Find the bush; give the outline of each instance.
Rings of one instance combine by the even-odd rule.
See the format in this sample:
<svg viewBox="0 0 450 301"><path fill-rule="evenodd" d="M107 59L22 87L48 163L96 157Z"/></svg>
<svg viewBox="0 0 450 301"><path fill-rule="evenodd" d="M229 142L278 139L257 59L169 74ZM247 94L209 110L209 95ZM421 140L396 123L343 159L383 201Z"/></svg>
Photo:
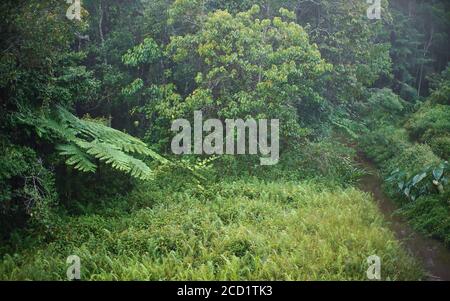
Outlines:
<svg viewBox="0 0 450 301"><path fill-rule="evenodd" d="M450 106L437 104L425 103L410 119L407 123L406 126L412 137L420 142L429 144L432 147L436 154L440 155L446 160L450 154L449 140L450 142Z"/></svg>
<svg viewBox="0 0 450 301"><path fill-rule="evenodd" d="M385 167L386 171L392 171L398 168L411 174L416 173L430 165L435 165L440 163L441 159L436 156L428 145L424 144L413 144L403 150L394 156L386 162Z"/></svg>
<svg viewBox="0 0 450 301"><path fill-rule="evenodd" d="M400 114L404 110L407 103L391 90L387 88L377 89L372 92L368 102L369 108L368 112L370 112L381 117L391 117ZM385 114L388 112L390 114Z"/></svg>
<svg viewBox="0 0 450 301"><path fill-rule="evenodd" d="M397 190L403 197L410 201L414 201L423 196L438 194L444 197L450 180L449 176L450 170L449 162L445 161L440 163L439 165L432 165L428 166L417 173L411 173L398 169L395 170L387 180L388 183L392 183L393 185L398 187ZM448 192L446 196L450 196Z"/></svg>
<svg viewBox="0 0 450 301"><path fill-rule="evenodd" d="M11 144L3 138L0 143L0 239L8 238L12 232L31 223L45 231L49 230L52 224L54 217L52 213L52 208L56 201L56 195L54 185L54 178L52 173L44 167L42 160L38 158L35 152L29 148Z"/></svg>
<svg viewBox="0 0 450 301"><path fill-rule="evenodd" d="M437 155L444 159L450 159L450 134L448 135L438 137L434 137L430 139L429 144L430 146L436 154Z"/></svg>
<svg viewBox="0 0 450 301"><path fill-rule="evenodd" d="M394 126L384 126L374 130L359 138L359 145L369 157L382 167L385 167L386 163L388 160L397 156L410 146L410 144L407 140L407 135L405 129L400 129Z"/></svg>
<svg viewBox="0 0 450 301"><path fill-rule="evenodd" d="M371 130L389 124L394 124L403 117L409 104L391 90L386 88L382 89L374 89L369 92L368 102L360 103L354 107L359 118L362 117L365 123Z"/></svg>
<svg viewBox="0 0 450 301"><path fill-rule="evenodd" d="M342 185L350 185L355 183L365 173L358 166L354 160L355 154L355 150L344 145L337 140L328 138L318 142L313 142L307 141L300 145L292 146L287 150L280 154L280 159L279 163L273 166L260 166L258 158L254 156L246 156L224 157L219 159L219 163L216 166L218 169L217 173L222 177L232 177L239 178L252 176L267 180L278 180L283 179L289 181L298 181L308 179L316 179L317 181Z"/></svg>
<svg viewBox="0 0 450 301"><path fill-rule="evenodd" d="M95 174L89 173L83 173L75 170L71 167L63 165L59 165L57 169L57 174L56 185L61 205L71 213L76 214L79 206L87 206L97 203L100 199L111 198L120 195L124 195L130 192L133 188L136 181L127 175L111 168L103 164L99 164L98 168Z"/></svg>
<svg viewBox="0 0 450 301"><path fill-rule="evenodd" d="M443 240L446 245L450 248L450 207L447 199L436 196L426 196L407 204L402 208L401 213L409 218L411 223L415 229L424 233L427 233L436 238Z"/></svg>
<svg viewBox="0 0 450 301"><path fill-rule="evenodd" d="M430 179L431 175L427 173L423 181L430 180L424 185L417 185L422 176L421 171L430 166L437 166L442 160L436 155L428 144L414 144L408 141L408 134L405 129L394 127L396 126L382 126L367 134L360 137L360 145L367 155L375 161L381 168L382 174L386 177L397 175L392 173L396 170L402 176L398 179L387 183L386 188L387 193L400 205L403 213L411 222L415 228L427 234L441 239L448 243L450 233L448 216L449 206L447 201L448 197L448 193L441 195L431 195L424 190L431 190ZM414 193L414 198L410 197Z"/></svg>
<svg viewBox="0 0 450 301"><path fill-rule="evenodd" d="M450 63L445 70L439 75L431 78L431 82L432 92L429 98L430 102L434 104L450 105Z"/></svg>
<svg viewBox="0 0 450 301"><path fill-rule="evenodd" d="M285 158L281 162L280 167L284 169L285 174L297 173L301 179L315 178L320 181L327 182L333 182L346 185L355 184L360 177L364 174L364 171L358 167L354 159L356 155L355 150L342 144L338 141L329 138L319 142L308 142L285 154Z"/></svg>

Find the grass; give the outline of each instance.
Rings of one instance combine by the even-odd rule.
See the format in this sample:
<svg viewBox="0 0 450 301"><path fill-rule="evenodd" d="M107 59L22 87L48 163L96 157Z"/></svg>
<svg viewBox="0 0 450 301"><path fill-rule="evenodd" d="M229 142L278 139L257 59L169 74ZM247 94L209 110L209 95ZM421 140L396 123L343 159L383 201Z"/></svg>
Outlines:
<svg viewBox="0 0 450 301"><path fill-rule="evenodd" d="M109 204L79 216L65 216L54 230L54 239L48 243L22 246L2 256L0 263L0 280L66 280L67 256L74 254L81 258L81 280L367 280L367 257L375 254L381 257L382 280L414 280L422 278L422 274L415 262L407 255L384 224L382 218L370 196L354 188L328 188L308 182L298 183L267 183L256 180L248 180L214 185L204 190L157 191L154 187L142 188L127 197L110 200Z"/></svg>

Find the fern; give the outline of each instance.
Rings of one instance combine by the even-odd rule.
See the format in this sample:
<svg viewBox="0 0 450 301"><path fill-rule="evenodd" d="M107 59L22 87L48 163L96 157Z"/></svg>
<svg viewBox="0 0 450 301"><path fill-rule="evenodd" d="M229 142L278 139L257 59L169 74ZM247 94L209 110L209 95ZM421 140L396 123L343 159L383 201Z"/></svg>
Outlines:
<svg viewBox="0 0 450 301"><path fill-rule="evenodd" d="M155 152L149 149L145 143L138 139L122 132L95 122L86 120L81 120L63 108L59 107L58 110L62 123L75 135L79 135L87 140L95 140L116 146L121 150L128 153L135 153L149 156L162 163L168 163L167 160ZM68 132L66 135L70 135Z"/></svg>
<svg viewBox="0 0 450 301"><path fill-rule="evenodd" d="M138 139L120 131L111 128L96 122L80 119L61 107L58 107L56 111L56 118L42 117L37 123L38 133L51 133L57 136L59 140L65 141L56 147L60 155L68 157L65 163L78 170L84 172L95 172L97 168L96 160L103 162L115 169L129 174L137 179L148 180L154 178L155 174L147 164L133 156L133 154L148 156L160 163L168 165L169 161L147 147L145 143Z"/></svg>
<svg viewBox="0 0 450 301"><path fill-rule="evenodd" d="M93 162L92 164L91 158L84 153L82 149L75 145L69 144L63 145L58 145L56 150L59 150L60 155L68 156L70 157L66 160L66 164L72 166L76 169L85 172L95 172L97 167Z"/></svg>

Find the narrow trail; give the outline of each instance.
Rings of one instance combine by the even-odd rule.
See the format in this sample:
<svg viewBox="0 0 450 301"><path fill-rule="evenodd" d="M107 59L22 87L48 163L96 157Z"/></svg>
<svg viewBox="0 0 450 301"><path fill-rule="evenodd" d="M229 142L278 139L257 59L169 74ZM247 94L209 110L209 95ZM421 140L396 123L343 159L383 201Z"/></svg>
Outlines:
<svg viewBox="0 0 450 301"><path fill-rule="evenodd" d="M383 180L378 175L377 169L371 161L365 157L364 153L358 153L358 162L367 170L369 174L363 177L360 182L359 186L361 190L371 193L376 201L379 208L388 222L390 228L394 233L397 239L402 243L406 250L422 264L427 276L426 280L431 281L450 281L450 250L446 248L444 244L436 240L427 237L415 231L405 220L393 213L398 209L394 203L385 195L382 189Z"/></svg>

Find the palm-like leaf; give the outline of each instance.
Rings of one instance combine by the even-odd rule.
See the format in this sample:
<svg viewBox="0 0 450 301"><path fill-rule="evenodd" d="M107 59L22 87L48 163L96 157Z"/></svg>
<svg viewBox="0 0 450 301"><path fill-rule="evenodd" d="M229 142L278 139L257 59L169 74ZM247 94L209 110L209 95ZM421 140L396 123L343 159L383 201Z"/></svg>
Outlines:
<svg viewBox="0 0 450 301"><path fill-rule="evenodd" d="M169 161L147 147L145 143L138 139L127 134L96 122L84 120L78 118L63 108L58 106L57 111L57 120L50 118L41 118L37 126L39 131L46 132L51 132L65 142L57 147L61 155L68 156L66 163L78 170L85 172L95 172L97 167L92 161L96 159L120 171L127 173L136 178L147 180L154 178L154 172L143 161L131 156L134 154L148 156L162 164L167 164Z"/></svg>
<svg viewBox="0 0 450 301"><path fill-rule="evenodd" d="M85 172L95 172L97 167L93 162L92 164L91 158L81 149L77 146L72 144L66 144L62 145L58 145L56 150L59 150L60 155L68 156L70 157L66 160L66 164L72 166L76 169Z"/></svg>

